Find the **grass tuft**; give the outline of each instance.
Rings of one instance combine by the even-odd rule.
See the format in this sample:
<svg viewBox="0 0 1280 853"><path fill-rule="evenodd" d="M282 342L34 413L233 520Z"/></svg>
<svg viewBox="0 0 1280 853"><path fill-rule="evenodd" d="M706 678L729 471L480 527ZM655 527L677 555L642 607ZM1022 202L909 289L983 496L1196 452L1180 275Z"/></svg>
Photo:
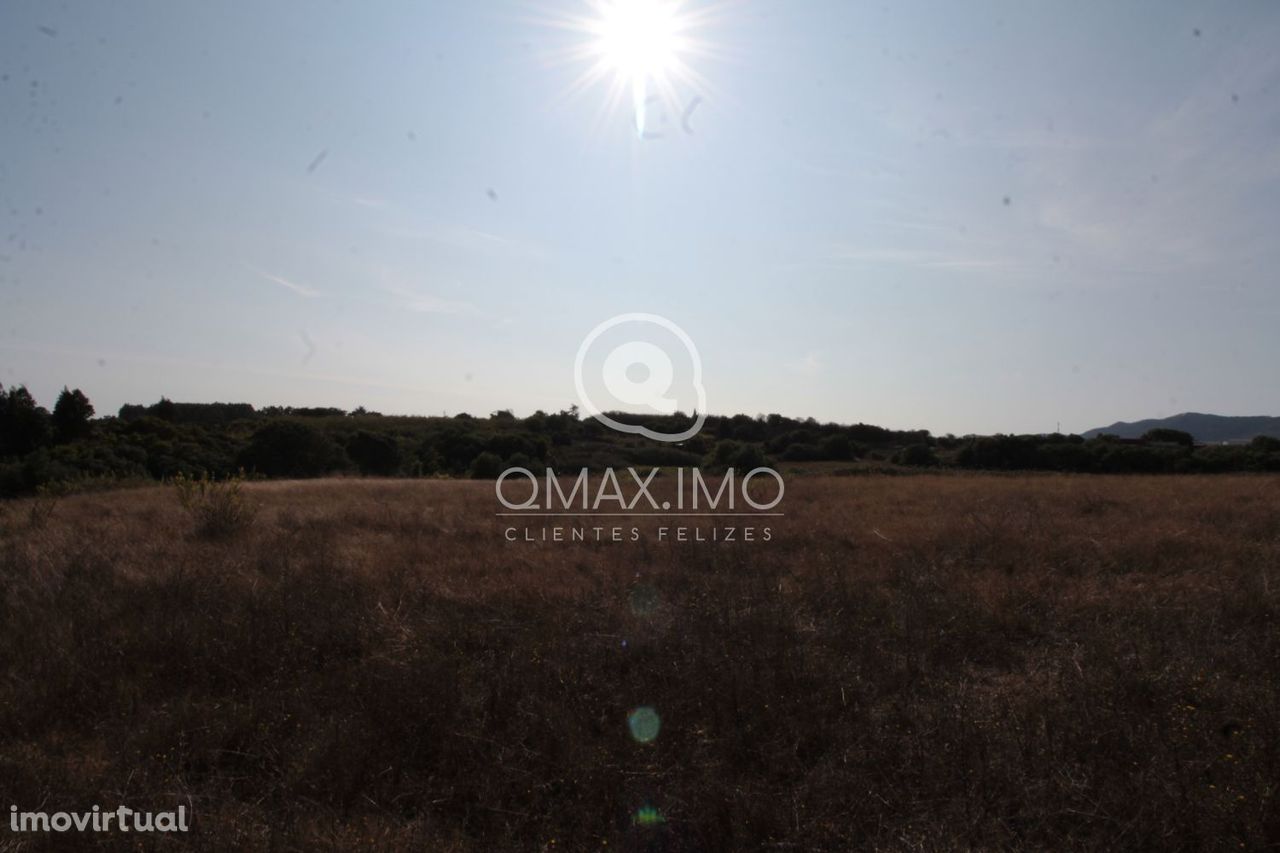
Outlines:
<svg viewBox="0 0 1280 853"><path fill-rule="evenodd" d="M197 479L179 473L172 482L181 507L195 522L197 535L212 539L225 539L240 533L252 524L257 511L245 494L243 488L246 478L242 469L238 474L221 481L214 480L204 473Z"/></svg>

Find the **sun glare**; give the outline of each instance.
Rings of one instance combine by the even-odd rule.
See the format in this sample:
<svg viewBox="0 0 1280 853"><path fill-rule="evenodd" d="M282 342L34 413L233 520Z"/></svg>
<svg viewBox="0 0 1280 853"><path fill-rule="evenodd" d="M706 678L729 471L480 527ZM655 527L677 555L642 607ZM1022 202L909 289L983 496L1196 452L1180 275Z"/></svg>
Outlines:
<svg viewBox="0 0 1280 853"><path fill-rule="evenodd" d="M675 3L662 0L609 0L598 7L599 18L591 25L596 40L594 49L604 67L619 77L631 90L637 133L643 137L645 129L645 114L650 84L662 86L668 74L677 69L681 25Z"/></svg>
<svg viewBox="0 0 1280 853"><path fill-rule="evenodd" d="M698 80L686 62L687 57L707 50L692 35L696 23L704 22L707 11L697 16L683 10L680 0L593 0L589 15L568 20L564 23L586 37L574 52L578 58L587 60L591 65L578 82L583 87L601 80L609 80L611 90L610 107L629 93L637 133L644 138L647 106L655 97L673 106L681 99L676 84L697 88Z"/></svg>
<svg viewBox="0 0 1280 853"><path fill-rule="evenodd" d="M614 0L601 5L593 30L597 38L596 49L604 63L614 71L631 80L662 76L673 68L680 46L680 22L674 3L657 0Z"/></svg>

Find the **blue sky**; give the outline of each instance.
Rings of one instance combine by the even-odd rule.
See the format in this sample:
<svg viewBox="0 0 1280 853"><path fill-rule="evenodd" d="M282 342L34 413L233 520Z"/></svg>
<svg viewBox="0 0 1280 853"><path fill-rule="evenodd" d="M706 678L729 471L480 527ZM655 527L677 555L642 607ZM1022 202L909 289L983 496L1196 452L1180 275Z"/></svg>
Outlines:
<svg viewBox="0 0 1280 853"><path fill-rule="evenodd" d="M575 402L571 365L582 336L603 319L628 310L662 313L698 342L711 412L775 413L957 432L1073 430L1187 410L1280 415L1280 287L1280 7L1272 3L874 3L747 0L716 5L695 31L714 53L685 58L703 81L674 83L681 104L700 96L686 133L673 110L648 116L661 138L638 139L629 108L607 109L607 84L572 91L585 66L564 56L583 36L551 22L592 12L588 3L5 2L0 21L0 383L25 384L48 406L63 384L84 389L101 412L158 399L371 407L390 413L560 409Z"/></svg>

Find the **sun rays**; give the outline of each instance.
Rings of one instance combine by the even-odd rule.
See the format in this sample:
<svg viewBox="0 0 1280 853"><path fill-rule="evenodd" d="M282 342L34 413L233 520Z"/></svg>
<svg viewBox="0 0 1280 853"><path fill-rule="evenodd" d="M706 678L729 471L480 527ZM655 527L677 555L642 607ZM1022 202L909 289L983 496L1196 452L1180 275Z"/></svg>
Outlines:
<svg viewBox="0 0 1280 853"><path fill-rule="evenodd" d="M586 66L570 86L569 97L604 85L606 93L599 117L603 119L625 108L630 111L636 135L645 138L649 112L656 101L671 114L680 115L691 98L705 97L709 85L690 65L696 60L714 56L715 50L703 34L723 8L723 4L711 5L695 11L679 0L593 0L584 14L548 16L543 22L574 33L574 43L559 53L558 60Z"/></svg>

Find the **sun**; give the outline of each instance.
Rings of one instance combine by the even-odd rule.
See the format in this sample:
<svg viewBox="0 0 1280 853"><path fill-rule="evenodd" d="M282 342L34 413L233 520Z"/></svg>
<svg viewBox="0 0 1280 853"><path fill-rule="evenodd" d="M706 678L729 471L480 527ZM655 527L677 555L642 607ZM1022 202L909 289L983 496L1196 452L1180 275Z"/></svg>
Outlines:
<svg viewBox="0 0 1280 853"><path fill-rule="evenodd" d="M682 24L676 3L660 0L613 0L598 6L598 17L590 26L595 39L594 50L604 65L631 82L663 77L676 68L682 45Z"/></svg>
<svg viewBox="0 0 1280 853"><path fill-rule="evenodd" d="M578 33L583 38L568 55L571 60L586 61L588 66L573 88L583 89L602 80L610 82L610 108L629 94L638 136L644 137L647 105L656 98L673 107L680 99L676 86L702 89L701 81L691 69L688 61L691 57L708 52L706 43L696 37L695 29L706 22L708 9L697 15L686 10L681 0L591 0L588 14L560 20L560 25Z"/></svg>
<svg viewBox="0 0 1280 853"><path fill-rule="evenodd" d="M681 70L680 56L686 45L682 33L688 23L681 18L677 3L666 0L601 0L596 7L597 17L588 22L588 31L594 40L591 46L600 70L614 75L615 81L630 89L637 133L643 137L645 130L646 108L650 87L661 88L668 86L671 77Z"/></svg>

